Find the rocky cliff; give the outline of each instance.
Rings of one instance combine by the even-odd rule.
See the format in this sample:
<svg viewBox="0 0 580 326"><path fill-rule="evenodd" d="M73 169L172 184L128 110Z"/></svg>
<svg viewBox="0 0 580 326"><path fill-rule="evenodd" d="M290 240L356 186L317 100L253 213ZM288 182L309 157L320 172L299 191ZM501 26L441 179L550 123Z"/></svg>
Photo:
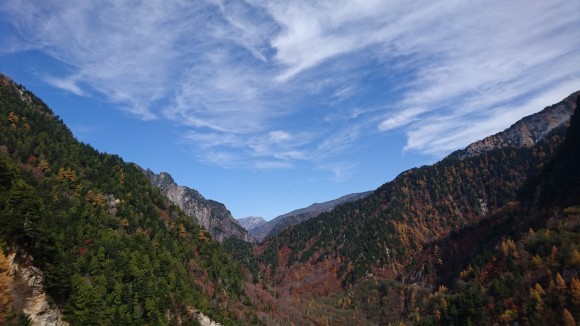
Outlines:
<svg viewBox="0 0 580 326"><path fill-rule="evenodd" d="M150 170L143 171L154 186L160 189L162 193L173 203L179 207L183 212L194 219L197 223L205 228L217 241L222 242L230 237L235 237L248 242L255 242L255 239L243 228L239 224L232 216L230 211L221 203L211 200L206 200L197 190L176 184L174 180L170 174L164 172L156 174Z"/></svg>
<svg viewBox="0 0 580 326"><path fill-rule="evenodd" d="M554 129L568 123L572 114L576 107L575 99L580 95L580 92L575 92L560 102L547 107L541 111L520 120L507 129L501 132L478 141L471 144L464 149L453 153L448 157L463 159L476 156L489 150L510 147L516 148L525 147L532 147Z"/></svg>
<svg viewBox="0 0 580 326"><path fill-rule="evenodd" d="M28 294L25 299L23 307L23 312L29 319L32 326L68 326L69 324L65 322L59 309L55 306L50 297L46 294L44 286L44 277L42 272L39 268L32 266L32 260L31 256L19 257L14 253L10 253L8 257L9 269L9 274L19 277L25 282L28 287L27 291L22 292Z"/></svg>

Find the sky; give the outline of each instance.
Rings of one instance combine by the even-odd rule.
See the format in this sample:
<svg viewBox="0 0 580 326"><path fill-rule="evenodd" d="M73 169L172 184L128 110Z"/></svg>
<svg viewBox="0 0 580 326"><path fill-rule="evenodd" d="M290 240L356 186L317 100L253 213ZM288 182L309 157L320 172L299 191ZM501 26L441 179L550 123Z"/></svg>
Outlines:
<svg viewBox="0 0 580 326"><path fill-rule="evenodd" d="M405 170L434 162L474 141L503 130L526 115L532 114L580 89L580 0L451 1L251 0L242 1L198 0L96 0L92 1L32 0L12 0L0 2L0 71L37 94L69 126L77 138L103 152L115 154L156 172L169 172L179 184L199 190L204 197L223 202L236 218L255 215L270 219L289 211L350 193L373 190Z"/></svg>

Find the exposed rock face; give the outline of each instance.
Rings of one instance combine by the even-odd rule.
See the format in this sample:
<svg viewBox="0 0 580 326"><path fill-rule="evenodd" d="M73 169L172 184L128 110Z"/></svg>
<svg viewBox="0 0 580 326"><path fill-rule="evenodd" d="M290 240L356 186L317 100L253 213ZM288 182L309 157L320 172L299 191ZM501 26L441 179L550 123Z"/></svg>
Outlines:
<svg viewBox="0 0 580 326"><path fill-rule="evenodd" d="M541 140L552 130L568 123L572 114L576 107L576 99L580 94L580 92L575 92L559 103L550 106L537 113L526 117L520 120L507 129L494 135L487 137L480 141L474 142L464 149L453 153L448 157L463 159L476 156L484 152L494 149L506 147L531 147Z"/></svg>
<svg viewBox="0 0 580 326"><path fill-rule="evenodd" d="M27 283L31 290L31 296L26 298L24 305L23 311L30 319L33 326L59 326L70 325L62 319L62 315L59 309L53 304L49 304L50 300L44 289L44 280L42 271L28 263L20 264L16 262L16 254L12 253L8 257L9 264L12 274L17 273ZM31 260L30 258L25 258L24 261Z"/></svg>
<svg viewBox="0 0 580 326"><path fill-rule="evenodd" d="M315 217L324 212L330 211L335 207L341 204L357 200L366 197L373 192L365 192L359 193L349 194L333 200L321 203L315 203L305 208L298 209L279 216L263 224L249 230L250 234L258 241L262 241L267 237L274 236L278 234L287 227L297 224Z"/></svg>
<svg viewBox="0 0 580 326"><path fill-rule="evenodd" d="M157 175L148 169L145 173L155 187L159 188L162 193L173 203L179 207L186 214L191 217L211 234L213 238L220 242L224 241L230 237L235 237L248 242L255 242L255 239L243 228L238 223L232 216L229 210L221 203L211 200L207 200L196 190L183 186L177 185L170 174L163 172Z"/></svg>
<svg viewBox="0 0 580 326"><path fill-rule="evenodd" d="M241 218L237 219L238 222L244 229L249 230L260 226L268 222L261 217L250 216L250 217Z"/></svg>
<svg viewBox="0 0 580 326"><path fill-rule="evenodd" d="M201 326L221 326L221 324L216 322L212 320L207 316L200 312L197 312L196 315L197 320Z"/></svg>

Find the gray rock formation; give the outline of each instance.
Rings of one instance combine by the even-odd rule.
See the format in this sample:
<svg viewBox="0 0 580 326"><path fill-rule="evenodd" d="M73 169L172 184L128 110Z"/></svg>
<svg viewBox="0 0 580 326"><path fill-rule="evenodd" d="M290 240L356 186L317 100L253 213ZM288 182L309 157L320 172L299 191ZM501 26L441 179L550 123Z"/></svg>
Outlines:
<svg viewBox="0 0 580 326"><path fill-rule="evenodd" d="M32 326L65 326L70 324L62 320L62 315L59 309L52 303L52 299L47 295L44 289L44 278L41 270L31 265L32 259L30 256L26 257L16 257L16 254L12 253L8 257L9 266L11 275L17 274L29 285L31 292L31 296L27 297L23 307L23 311L30 319ZM26 263L18 263L15 261L22 261Z"/></svg>
<svg viewBox="0 0 580 326"><path fill-rule="evenodd" d="M475 142L466 147L465 149L454 152L448 157L455 158L464 159L477 156L482 153L494 149L506 147L531 147L546 136L553 130L568 123L573 112L576 107L576 99L580 94L580 92L575 92L560 102L545 108L539 112L523 118L504 131Z"/></svg>
<svg viewBox="0 0 580 326"><path fill-rule="evenodd" d="M152 185L160 189L161 193L167 197L171 202L179 207L186 214L195 220L199 224L205 228L217 241L222 242L231 237L235 237L245 241L254 243L255 239L243 228L239 224L232 216L230 211L221 203L211 200L206 200L197 190L182 186L177 185L171 175L164 172L156 174L149 170L143 171L151 181Z"/></svg>
<svg viewBox="0 0 580 326"><path fill-rule="evenodd" d="M212 320L207 316L200 312L197 312L196 314L196 318L198 322L201 326L220 326L223 325Z"/></svg>
<svg viewBox="0 0 580 326"><path fill-rule="evenodd" d="M260 226L268 222L261 217L249 216L251 217L238 218L237 220L238 222L244 229L249 230Z"/></svg>

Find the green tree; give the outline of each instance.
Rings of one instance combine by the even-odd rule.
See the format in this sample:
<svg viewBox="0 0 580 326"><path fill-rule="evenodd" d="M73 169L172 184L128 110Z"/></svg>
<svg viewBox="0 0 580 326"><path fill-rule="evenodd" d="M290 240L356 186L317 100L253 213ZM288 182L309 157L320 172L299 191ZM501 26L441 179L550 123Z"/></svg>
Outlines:
<svg viewBox="0 0 580 326"><path fill-rule="evenodd" d="M17 180L9 193L5 208L2 212L0 219L1 232L6 236L8 240L15 241L24 244L31 241L35 241L39 233L41 214L43 206L41 200L38 196L35 189L23 180Z"/></svg>

